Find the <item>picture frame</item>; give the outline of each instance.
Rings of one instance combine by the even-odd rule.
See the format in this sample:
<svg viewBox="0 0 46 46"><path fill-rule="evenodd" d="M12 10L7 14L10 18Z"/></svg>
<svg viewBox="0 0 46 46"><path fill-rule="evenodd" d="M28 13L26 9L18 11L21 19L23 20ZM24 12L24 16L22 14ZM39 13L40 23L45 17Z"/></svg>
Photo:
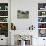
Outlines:
<svg viewBox="0 0 46 46"><path fill-rule="evenodd" d="M29 11L25 11L17 10L17 19L28 19L29 17Z"/></svg>

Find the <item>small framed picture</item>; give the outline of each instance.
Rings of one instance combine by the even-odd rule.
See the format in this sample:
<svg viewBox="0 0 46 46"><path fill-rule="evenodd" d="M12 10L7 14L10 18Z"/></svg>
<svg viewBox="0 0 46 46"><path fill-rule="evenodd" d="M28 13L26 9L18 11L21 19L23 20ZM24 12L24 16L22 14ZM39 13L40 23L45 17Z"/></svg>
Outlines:
<svg viewBox="0 0 46 46"><path fill-rule="evenodd" d="M20 19L28 19L29 17L29 11L24 11L18 10L17 13L17 18Z"/></svg>

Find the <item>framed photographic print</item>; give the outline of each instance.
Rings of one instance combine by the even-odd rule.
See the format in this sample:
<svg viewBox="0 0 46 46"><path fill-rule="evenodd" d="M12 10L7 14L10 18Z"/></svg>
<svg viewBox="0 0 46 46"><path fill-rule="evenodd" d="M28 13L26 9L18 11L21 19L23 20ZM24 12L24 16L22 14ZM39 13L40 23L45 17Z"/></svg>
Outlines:
<svg viewBox="0 0 46 46"><path fill-rule="evenodd" d="M29 11L24 11L18 10L17 13L17 18L20 19L28 19L29 17Z"/></svg>

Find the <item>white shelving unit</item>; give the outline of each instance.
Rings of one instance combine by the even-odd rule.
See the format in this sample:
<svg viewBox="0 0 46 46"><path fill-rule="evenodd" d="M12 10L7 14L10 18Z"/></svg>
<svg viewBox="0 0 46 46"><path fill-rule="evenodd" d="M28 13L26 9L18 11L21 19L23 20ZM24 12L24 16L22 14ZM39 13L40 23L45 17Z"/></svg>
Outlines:
<svg viewBox="0 0 46 46"><path fill-rule="evenodd" d="M0 37L1 35L0 40L0 45L8 45L8 37L9 25L10 21L9 23L10 19L10 15L9 17L10 13L9 15L10 11L9 9L11 9L9 7L10 3L9 5L7 1L5 2L2 1L2 3L1 3L0 4L0 26L1 30L0 28L1 32L0 30ZM5 27L4 29L2 28ZM1 0L0 1L0 3L1 1ZM5 6L6 6L6 7L5 8ZM6 14L6 12L7 12L7 13ZM1 25L2 25L3 26L1 26ZM6 27L6 25L7 25L7 26ZM5 31L5 29L6 29L6 30ZM2 34L2 32L3 32L3 33ZM4 34L4 32L5 32L5 33ZM2 39L2 40L1 41L1 39Z"/></svg>
<svg viewBox="0 0 46 46"><path fill-rule="evenodd" d="M39 35L40 37L46 37L46 35L45 34L42 34L40 33L41 31L45 31L46 34L46 3L38 3L38 32L39 32L39 34L41 34ZM42 8L41 10L40 8ZM41 35L41 36L40 35ZM42 36L43 35L43 36Z"/></svg>
<svg viewBox="0 0 46 46"><path fill-rule="evenodd" d="M0 31L1 29L0 35L7 35L8 38L8 23L9 23L8 20L9 19L8 16L8 3L0 3L0 29L1 27ZM7 31L7 33L5 32L6 33L3 32L5 34L2 34L2 31L4 31L4 30ZM5 29L3 29L3 28L4 28Z"/></svg>

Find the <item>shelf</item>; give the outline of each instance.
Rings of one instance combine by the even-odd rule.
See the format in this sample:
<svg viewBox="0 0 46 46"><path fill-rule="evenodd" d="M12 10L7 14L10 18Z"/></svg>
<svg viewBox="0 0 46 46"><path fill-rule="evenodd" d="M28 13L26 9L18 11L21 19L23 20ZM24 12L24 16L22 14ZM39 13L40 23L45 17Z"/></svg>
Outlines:
<svg viewBox="0 0 46 46"><path fill-rule="evenodd" d="M42 16L37 16L40 17L46 17L46 15Z"/></svg>
<svg viewBox="0 0 46 46"><path fill-rule="evenodd" d="M7 16L0 16L1 17L9 17Z"/></svg>
<svg viewBox="0 0 46 46"><path fill-rule="evenodd" d="M0 10L1 11L9 11L7 10Z"/></svg>
<svg viewBox="0 0 46 46"><path fill-rule="evenodd" d="M46 28L37 28L40 29L46 29Z"/></svg>
<svg viewBox="0 0 46 46"><path fill-rule="evenodd" d="M40 11L46 11L46 10L37 10Z"/></svg>
<svg viewBox="0 0 46 46"><path fill-rule="evenodd" d="M9 23L7 22L0 22L1 23Z"/></svg>
<svg viewBox="0 0 46 46"><path fill-rule="evenodd" d="M40 23L46 23L46 22L37 22Z"/></svg>

